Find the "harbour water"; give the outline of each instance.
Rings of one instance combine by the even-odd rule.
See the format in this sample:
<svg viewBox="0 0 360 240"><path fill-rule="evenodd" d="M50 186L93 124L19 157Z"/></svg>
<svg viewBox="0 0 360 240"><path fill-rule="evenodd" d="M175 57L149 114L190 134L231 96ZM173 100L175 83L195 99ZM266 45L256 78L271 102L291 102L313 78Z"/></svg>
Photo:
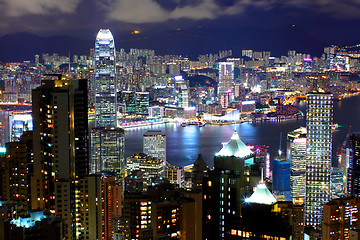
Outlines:
<svg viewBox="0 0 360 240"><path fill-rule="evenodd" d="M172 123L129 129L125 129L125 158L133 153L138 152L142 152L142 137L145 132L149 130L160 130L167 135L167 161L172 164L178 166L183 166L193 163L196 159L199 153L203 154L204 159L209 166L213 166L213 162L214 154L220 150L223 142L227 142L235 129L244 143L250 143L256 145L268 145L271 157L274 157L280 146L280 135L282 135L281 140L281 148L284 153L286 150L286 137L287 133L301 126L306 126L306 118L301 119L294 119L277 122L273 121L254 123L245 123L233 125L218 126L208 125L201 127L194 125L183 127L180 124ZM342 143L348 131L350 126L352 126L352 132L360 132L360 95L346 98L341 101L334 101L334 122L340 126L333 134L333 152L335 153L340 142ZM302 102L296 105L300 110L306 113L306 104Z"/></svg>

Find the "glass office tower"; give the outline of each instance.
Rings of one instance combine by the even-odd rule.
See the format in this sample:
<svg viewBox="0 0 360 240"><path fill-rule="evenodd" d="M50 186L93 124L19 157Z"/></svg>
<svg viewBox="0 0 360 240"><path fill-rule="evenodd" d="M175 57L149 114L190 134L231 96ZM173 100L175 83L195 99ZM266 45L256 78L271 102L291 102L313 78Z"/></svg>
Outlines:
<svg viewBox="0 0 360 240"><path fill-rule="evenodd" d="M117 127L117 123L116 106L117 102L116 93L116 80L115 51L115 45L113 36L109 29L100 29L97 35L95 45L95 127L102 127L113 128Z"/></svg>
<svg viewBox="0 0 360 240"><path fill-rule="evenodd" d="M294 202L299 202L300 204L304 202L306 193L306 158L307 140L306 136L307 132L305 127L301 127L287 134L288 148L288 152L289 156L288 157L291 161L291 172L290 183L291 195Z"/></svg>
<svg viewBox="0 0 360 240"><path fill-rule="evenodd" d="M305 212L305 223L307 227L320 228L321 226L323 211L323 205L330 200L331 174L332 139L333 106L333 95L329 93L309 93L307 96L308 103L307 114L307 142L306 165L306 189Z"/></svg>
<svg viewBox="0 0 360 240"><path fill-rule="evenodd" d="M106 175L114 175L121 178L124 172L124 130L120 128L117 128L117 93L115 51L115 45L113 36L109 29L100 29L97 35L95 43L95 100L95 127L91 132L91 154L92 158L91 165L91 173L102 173Z"/></svg>

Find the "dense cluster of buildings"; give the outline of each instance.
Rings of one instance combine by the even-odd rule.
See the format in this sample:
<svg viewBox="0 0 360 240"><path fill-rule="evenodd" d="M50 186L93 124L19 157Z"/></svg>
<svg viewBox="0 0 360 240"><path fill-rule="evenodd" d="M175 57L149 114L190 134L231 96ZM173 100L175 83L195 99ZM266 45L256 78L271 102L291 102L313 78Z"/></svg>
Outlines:
<svg viewBox="0 0 360 240"><path fill-rule="evenodd" d="M2 144L6 149L0 157L0 239L192 239L359 239L360 219L360 136L357 132L350 136L350 147L343 145L338 155L339 168L332 167L333 98L358 89L358 79L353 79L353 70L359 70L359 56L336 47L326 48L322 58L315 58L292 51L280 58L271 57L270 52L256 52L244 49L242 58L231 58L231 51L199 56L199 61L193 61L181 56L156 56L153 50L131 49L128 53L123 49L116 51L114 39L109 29L100 29L90 56L73 56L73 61L68 57L43 54L41 63L37 54L34 62L1 64L0 71L1 100L0 113ZM251 119L292 115L299 111L286 103L297 97L307 98L307 117L305 126L287 133L287 153L271 160L266 146L248 146L243 143L236 131L215 155L213 167L207 166L200 153L192 165L183 167L171 166L167 161L166 135L160 131L147 131L143 136L143 152L125 156L124 127L160 121L198 117L215 123Z"/></svg>

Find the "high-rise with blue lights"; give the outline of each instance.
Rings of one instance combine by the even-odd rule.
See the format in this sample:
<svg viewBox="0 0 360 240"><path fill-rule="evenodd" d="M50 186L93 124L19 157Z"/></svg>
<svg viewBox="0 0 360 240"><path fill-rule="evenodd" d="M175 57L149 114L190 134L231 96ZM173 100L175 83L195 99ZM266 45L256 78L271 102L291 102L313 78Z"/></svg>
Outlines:
<svg viewBox="0 0 360 240"><path fill-rule="evenodd" d="M291 166L291 162L284 159L283 159L277 158L279 159L274 159L273 164L273 190L275 190L281 192L290 191L290 180Z"/></svg>
<svg viewBox="0 0 360 240"><path fill-rule="evenodd" d="M307 141L306 164L306 187L305 210L305 225L314 228L320 228L323 214L323 205L327 203L330 199L331 177L332 138L333 105L333 95L329 93L320 93L309 93L307 96L308 101L307 114Z"/></svg>

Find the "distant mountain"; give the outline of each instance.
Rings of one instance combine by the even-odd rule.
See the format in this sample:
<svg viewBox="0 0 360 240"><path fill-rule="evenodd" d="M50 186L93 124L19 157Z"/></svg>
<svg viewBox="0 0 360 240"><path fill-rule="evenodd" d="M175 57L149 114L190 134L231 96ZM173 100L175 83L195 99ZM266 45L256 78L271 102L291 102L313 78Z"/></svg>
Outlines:
<svg viewBox="0 0 360 240"><path fill-rule="evenodd" d="M192 59L197 59L198 54L216 53L220 50L232 49L235 56L240 56L242 49L252 49L260 51L270 50L274 56L286 55L288 50L292 50L317 56L320 56L323 51L323 47L328 45L316 39L304 30L298 27L286 26L282 26L276 29L248 28L208 29L203 28L197 29L187 29L176 31L168 31L161 33L148 33L133 35L118 33L114 33L117 49L123 48L127 49L134 48L141 48L154 49L158 55L171 54L176 54L188 56ZM0 37L0 61L7 62L14 61L33 60L35 54L48 53L58 53L59 55L78 54L89 54L89 49L93 47L95 39L86 40L68 36L41 37L28 33L18 33Z"/></svg>
<svg viewBox="0 0 360 240"><path fill-rule="evenodd" d="M150 37L147 36L148 42L143 39L132 39L132 45L137 47L144 46L151 48L156 49L158 54L169 54L169 53L186 55L195 60L199 54L216 53L220 50L232 49L235 56L241 56L241 49L251 49L259 51L271 51L273 56L287 55L288 50L295 50L302 53L308 53L312 55L319 56L323 53L323 49L327 44L316 39L304 30L300 28L284 26L274 29L249 28L229 29L191 29L169 32ZM124 42L125 47L128 42Z"/></svg>
<svg viewBox="0 0 360 240"><path fill-rule="evenodd" d="M40 55L43 53L57 53L60 55L68 55L69 53L74 54L89 54L89 49L93 41L88 41L68 36L39 37L33 34L27 33L18 33L2 36L0 39L0 61L7 62L11 62L29 60L33 61L35 53Z"/></svg>

